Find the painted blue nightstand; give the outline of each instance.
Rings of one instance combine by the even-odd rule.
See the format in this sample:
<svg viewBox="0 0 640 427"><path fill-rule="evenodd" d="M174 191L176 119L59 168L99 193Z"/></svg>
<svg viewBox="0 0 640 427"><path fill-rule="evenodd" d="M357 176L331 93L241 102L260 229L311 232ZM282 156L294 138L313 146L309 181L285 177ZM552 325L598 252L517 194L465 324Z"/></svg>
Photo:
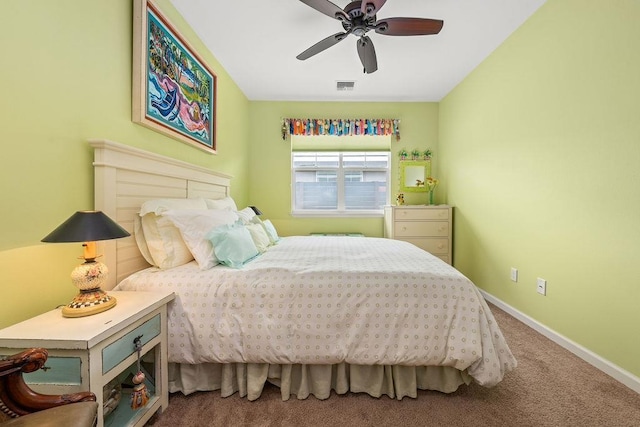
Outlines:
<svg viewBox="0 0 640 427"><path fill-rule="evenodd" d="M27 348L40 347L48 350L49 356L44 369L25 375L25 379L34 390L42 393L59 394L90 390L96 394L99 406L97 426L144 426L154 413L168 407L167 344L167 304L174 299L174 294L169 292L108 292L117 298L117 305L108 311L85 317L75 318L64 318L59 308L0 330L0 355L10 355ZM137 370L137 354L133 340L139 336L142 344L141 355L151 397L145 406L136 410L131 410L127 384L130 378ZM114 410L104 417L104 405L109 396L109 390L104 387L115 383L122 384L120 398Z"/></svg>

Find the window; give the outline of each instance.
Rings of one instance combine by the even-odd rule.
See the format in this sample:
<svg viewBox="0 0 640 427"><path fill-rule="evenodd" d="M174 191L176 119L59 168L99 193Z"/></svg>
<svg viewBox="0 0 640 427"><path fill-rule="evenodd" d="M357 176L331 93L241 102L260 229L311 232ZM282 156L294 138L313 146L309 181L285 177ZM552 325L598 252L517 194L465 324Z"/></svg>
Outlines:
<svg viewBox="0 0 640 427"><path fill-rule="evenodd" d="M337 152L294 152L292 154L292 210L294 214L336 215L357 216L382 213L383 207L389 203L389 193L388 189L390 164L390 153L385 151Z"/></svg>
<svg viewBox="0 0 640 427"><path fill-rule="evenodd" d="M337 174L336 172L326 171L317 171L316 174L316 182L336 182L337 180Z"/></svg>
<svg viewBox="0 0 640 427"><path fill-rule="evenodd" d="M345 182L362 182L363 180L364 175L362 171L347 171L349 170L345 171Z"/></svg>

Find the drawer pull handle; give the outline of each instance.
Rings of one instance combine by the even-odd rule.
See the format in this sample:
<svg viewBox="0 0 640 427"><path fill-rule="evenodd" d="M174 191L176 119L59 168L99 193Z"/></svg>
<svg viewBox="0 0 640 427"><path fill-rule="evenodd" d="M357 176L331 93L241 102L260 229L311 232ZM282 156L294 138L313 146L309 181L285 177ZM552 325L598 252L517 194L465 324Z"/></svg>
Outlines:
<svg viewBox="0 0 640 427"><path fill-rule="evenodd" d="M140 351L142 348L141 341L141 337L142 339L143 335L138 335L140 336L135 337L133 341L135 351Z"/></svg>

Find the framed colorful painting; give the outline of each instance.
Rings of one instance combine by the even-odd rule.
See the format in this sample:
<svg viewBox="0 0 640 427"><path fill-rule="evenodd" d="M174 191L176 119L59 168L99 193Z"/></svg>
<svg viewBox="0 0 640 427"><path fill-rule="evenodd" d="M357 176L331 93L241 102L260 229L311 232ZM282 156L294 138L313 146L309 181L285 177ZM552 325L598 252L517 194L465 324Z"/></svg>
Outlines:
<svg viewBox="0 0 640 427"><path fill-rule="evenodd" d="M203 60L150 0L135 0L134 7L133 83L132 121L211 153L216 153L216 76Z"/></svg>

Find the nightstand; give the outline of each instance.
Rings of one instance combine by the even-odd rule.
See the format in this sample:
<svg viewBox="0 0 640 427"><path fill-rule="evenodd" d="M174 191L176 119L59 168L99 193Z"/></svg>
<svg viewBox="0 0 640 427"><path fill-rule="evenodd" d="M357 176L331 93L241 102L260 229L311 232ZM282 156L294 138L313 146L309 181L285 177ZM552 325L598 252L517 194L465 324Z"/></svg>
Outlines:
<svg viewBox="0 0 640 427"><path fill-rule="evenodd" d="M25 375L25 379L34 390L43 393L58 394L89 390L96 394L99 406L97 427L143 426L156 411L161 411L168 406L167 345L167 304L175 298L172 292L108 292L117 298L117 306L107 311L86 317L74 318L63 318L59 308L0 330L0 355L10 355L27 348L40 347L47 349L50 354L44 369ZM137 354L134 341L138 336L141 344L142 368L147 378L146 383L152 397L144 407L134 410L130 406L130 378L137 370ZM109 405L114 408L104 417L104 402L110 400L118 405ZM110 395L114 383L121 392Z"/></svg>

